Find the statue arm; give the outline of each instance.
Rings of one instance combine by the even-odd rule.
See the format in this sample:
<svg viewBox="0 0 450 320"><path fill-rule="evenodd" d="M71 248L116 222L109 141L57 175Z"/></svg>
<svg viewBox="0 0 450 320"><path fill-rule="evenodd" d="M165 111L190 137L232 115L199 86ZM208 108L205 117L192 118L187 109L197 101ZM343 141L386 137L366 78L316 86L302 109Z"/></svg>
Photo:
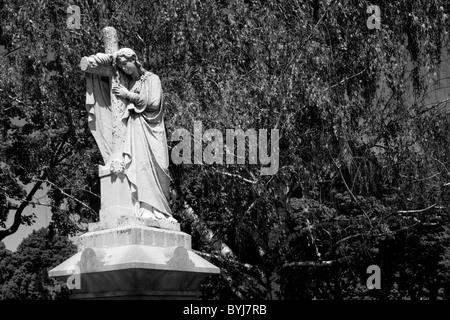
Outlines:
<svg viewBox="0 0 450 320"><path fill-rule="evenodd" d="M158 76L152 74L147 80L144 84L142 88L140 93L129 92L127 96L128 99L135 104L135 112L140 113L146 111L154 112L159 110L161 102L162 93L162 89L160 80Z"/></svg>
<svg viewBox="0 0 450 320"><path fill-rule="evenodd" d="M111 54L97 53L99 54L88 56L83 57L80 62L80 66L81 70L87 73L91 73L96 74L102 76L112 76L112 65L113 55Z"/></svg>

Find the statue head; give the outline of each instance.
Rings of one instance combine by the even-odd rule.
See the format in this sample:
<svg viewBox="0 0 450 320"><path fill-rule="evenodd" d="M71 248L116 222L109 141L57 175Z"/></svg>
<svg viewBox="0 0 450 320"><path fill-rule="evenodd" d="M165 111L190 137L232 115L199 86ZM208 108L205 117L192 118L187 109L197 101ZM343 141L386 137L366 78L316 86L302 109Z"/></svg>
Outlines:
<svg viewBox="0 0 450 320"><path fill-rule="evenodd" d="M113 53L113 65L126 74L130 76L137 71L140 75L144 74L146 70L144 69L142 65L139 61L136 54L132 49L128 48L123 48Z"/></svg>

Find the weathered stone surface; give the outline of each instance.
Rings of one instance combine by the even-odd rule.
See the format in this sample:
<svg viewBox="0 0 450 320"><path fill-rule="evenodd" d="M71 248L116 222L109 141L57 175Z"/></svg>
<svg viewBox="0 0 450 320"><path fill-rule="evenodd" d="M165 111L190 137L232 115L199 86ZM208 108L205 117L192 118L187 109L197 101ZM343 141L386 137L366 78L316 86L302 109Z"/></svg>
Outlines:
<svg viewBox="0 0 450 320"><path fill-rule="evenodd" d="M167 220L162 220L139 218L134 216L126 215L122 215L111 221L106 221L102 220L96 223L90 223L88 227L88 232L104 230L112 228L128 226L135 225L149 227L164 229L175 231L180 231L180 224L176 222L172 222Z"/></svg>
<svg viewBox="0 0 450 320"><path fill-rule="evenodd" d="M133 269L108 271L93 273L86 273L81 276L81 290L77 290L71 295L70 299L83 300L164 300L198 299L198 288L208 275L204 273L148 269L133 268Z"/></svg>
<svg viewBox="0 0 450 320"><path fill-rule="evenodd" d="M78 253L73 256L49 272L49 276L65 281L76 271L80 273L81 289L75 289L71 299L191 299L196 298L201 282L208 276L221 273L219 269L195 253L191 249L191 236L183 232L149 227L135 224L135 217L127 218L120 227L98 231L88 232L79 237Z"/></svg>
<svg viewBox="0 0 450 320"><path fill-rule="evenodd" d="M101 187L101 209L99 213L103 228L112 228L117 226L117 220L123 216L135 216L136 212L131 195L132 192L126 176L123 174L111 174L109 169L99 165L99 172Z"/></svg>
<svg viewBox="0 0 450 320"><path fill-rule="evenodd" d="M87 248L106 248L129 245L143 245L155 247L166 247L179 246L191 250L191 238L188 234L178 231L139 226L137 225L129 225L116 228L90 232L86 233L78 237L78 251L81 251Z"/></svg>
<svg viewBox="0 0 450 320"><path fill-rule="evenodd" d="M109 248L86 248L50 271L52 277L68 276L67 270L73 270L73 266L79 266L82 275L85 273L100 272L117 270L136 269L134 268L180 271L211 273L219 273L219 269L193 252L183 247L166 247L166 248L141 245L126 245L122 246Z"/></svg>
<svg viewBox="0 0 450 320"><path fill-rule="evenodd" d="M121 298L128 299L195 298L198 294L199 285L207 276L220 273L219 269L193 252L181 246L158 247L154 246L132 244L123 246L104 248L87 248L79 252L49 272L50 276L65 281L76 269L80 270L81 288L71 297L78 299L104 299Z"/></svg>

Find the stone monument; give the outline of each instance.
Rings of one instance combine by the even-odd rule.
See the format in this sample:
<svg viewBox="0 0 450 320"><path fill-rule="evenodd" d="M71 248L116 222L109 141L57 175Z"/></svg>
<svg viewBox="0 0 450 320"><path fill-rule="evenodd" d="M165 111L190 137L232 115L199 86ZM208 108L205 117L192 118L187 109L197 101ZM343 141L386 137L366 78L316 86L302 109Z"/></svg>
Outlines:
<svg viewBox="0 0 450 320"><path fill-rule="evenodd" d="M50 271L49 276L65 281L78 276L79 284L70 298L77 299L191 299L197 297L200 284L207 276L220 273L219 269L193 252L191 248L191 236L180 231L180 225L173 217L169 206L170 188L169 161L163 115L163 96L159 77L143 68L135 52L127 47L119 50L116 29L107 26L103 31L105 52L81 58L80 69L85 72L87 81L86 100L89 127L98 145L105 164L98 167L101 186L101 205L99 222L89 224L88 232L78 237L78 253Z"/></svg>

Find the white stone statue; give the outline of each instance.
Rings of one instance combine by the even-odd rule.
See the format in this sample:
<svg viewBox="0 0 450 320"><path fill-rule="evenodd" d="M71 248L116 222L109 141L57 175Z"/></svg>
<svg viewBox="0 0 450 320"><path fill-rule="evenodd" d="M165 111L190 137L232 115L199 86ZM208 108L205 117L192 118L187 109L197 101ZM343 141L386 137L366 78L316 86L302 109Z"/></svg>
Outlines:
<svg viewBox="0 0 450 320"><path fill-rule="evenodd" d="M124 174L127 178L124 183L128 182L136 217L175 221L169 206L170 190L169 159L163 115L163 94L160 80L158 76L144 69L139 61L135 52L128 48L123 48L111 54L99 53L95 55L83 58L80 64L87 77L87 95L86 104L89 114L89 125L99 147L106 165L110 168L112 174ZM120 100L120 110L115 109L115 102L114 97L110 97L110 91ZM112 76L113 81L109 81L103 76ZM119 79L123 80L121 85Z"/></svg>

